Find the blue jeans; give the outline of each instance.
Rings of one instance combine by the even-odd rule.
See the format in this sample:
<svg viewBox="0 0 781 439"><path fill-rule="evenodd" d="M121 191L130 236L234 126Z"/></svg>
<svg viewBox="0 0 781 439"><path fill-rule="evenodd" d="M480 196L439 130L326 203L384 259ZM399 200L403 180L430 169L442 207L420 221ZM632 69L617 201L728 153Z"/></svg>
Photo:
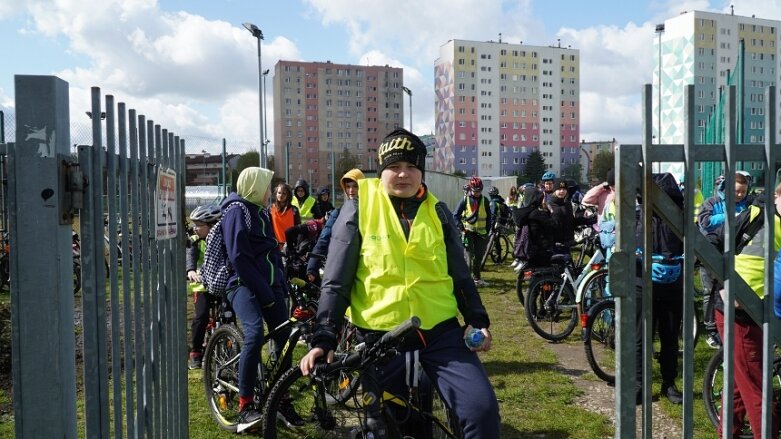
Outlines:
<svg viewBox="0 0 781 439"><path fill-rule="evenodd" d="M239 396L250 397L254 396L254 385L257 380L258 368L264 333L263 320L265 315L267 324L271 330L287 320L288 312L285 303L284 292L275 290L275 303L267 309L261 309L260 302L254 293L248 287L240 286L228 294L228 298L240 322L244 335L239 363ZM291 331L282 331L274 340L275 350L278 355Z"/></svg>
<svg viewBox="0 0 781 439"><path fill-rule="evenodd" d="M465 439L473 438L486 439L499 438L500 417L497 399L486 372L477 354L471 351L465 346L462 327L457 326L428 341L428 345L420 351L419 359L425 373L439 390L443 399L455 412L463 430ZM381 367L380 378L386 389L397 394L406 395L404 375L406 371L404 354L392 358L389 363Z"/></svg>

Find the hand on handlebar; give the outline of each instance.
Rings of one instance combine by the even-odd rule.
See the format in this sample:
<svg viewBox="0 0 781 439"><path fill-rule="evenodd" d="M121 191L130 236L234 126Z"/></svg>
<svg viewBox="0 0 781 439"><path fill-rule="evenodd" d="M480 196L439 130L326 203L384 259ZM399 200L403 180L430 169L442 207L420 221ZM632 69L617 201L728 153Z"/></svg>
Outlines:
<svg viewBox="0 0 781 439"><path fill-rule="evenodd" d="M311 371L314 370L315 365L325 352L322 348L316 347L308 352L305 356L301 358L299 365L303 375L308 376ZM334 356L334 351L329 351L326 357L326 363L332 363Z"/></svg>

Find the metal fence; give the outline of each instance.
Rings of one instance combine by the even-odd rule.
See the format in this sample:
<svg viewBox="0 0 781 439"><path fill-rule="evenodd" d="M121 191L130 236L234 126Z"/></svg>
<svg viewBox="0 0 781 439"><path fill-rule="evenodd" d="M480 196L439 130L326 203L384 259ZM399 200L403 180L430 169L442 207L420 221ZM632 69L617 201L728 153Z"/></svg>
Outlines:
<svg viewBox="0 0 781 439"><path fill-rule="evenodd" d="M724 395L733 395L733 327L735 316L734 299L739 300L752 319L763 327L765 336L763 373L765 378L763 414L764 436L770 431L770 404L773 398L772 379L773 344L780 342L778 321L773 315L773 262L775 251L770 245L765 247L765 297L761 300L734 271L734 191L726 191L725 251L722 255L701 234L692 220L694 213L694 185L686 185L684 191L685 206L681 210L652 180L653 164L660 162L684 162L686 181L694 181L697 162L724 162L727 188L735 187L736 160L754 161L763 163L766 174L764 189L768 202L765 211L765 224L773 224L775 213L771 199L776 161L781 155L781 145L772 143L776 136L776 88L771 86L765 92L765 144L735 144L736 109L735 86L729 88L726 143L722 145L695 145L694 128L694 85L685 88L685 143L673 145L652 145L651 86L647 84L643 90L644 110L644 132L642 145L620 145L616 154L617 252L611 257L609 269L617 309L616 394L616 438L634 437L636 433L635 404L636 377L635 337L636 331L635 307L640 305L635 298L636 248L651 248L651 218L654 213L664 220L684 242L684 255L693 255L724 284L727 292L724 319ZM642 306L644 323L643 388L642 437L653 438L651 405L652 316L651 279L647 274L643 280ZM693 327L683 324L683 414L682 437L688 438L693 436ZM683 322L690 322L694 317L694 257L685 257L684 262ZM642 194L645 236L642 243L635 240L636 198ZM733 407L731 398L725 398L722 431L731 431ZM643 259L644 274L651 272L651 252L645 252ZM773 243L774 227L765 227L762 239Z"/></svg>
<svg viewBox="0 0 781 439"><path fill-rule="evenodd" d="M68 83L51 76L16 76L16 144L9 144L9 207L11 231L11 287L15 437L126 437L187 438L188 434L186 310L186 287L184 283L183 171L184 141L110 96L102 97L99 88L92 88L92 137L87 145L77 146L78 162L74 158L69 134ZM80 234L81 251L78 268L73 253L73 230ZM75 270L81 274L81 292L74 295ZM78 420L83 421L84 432L77 433Z"/></svg>

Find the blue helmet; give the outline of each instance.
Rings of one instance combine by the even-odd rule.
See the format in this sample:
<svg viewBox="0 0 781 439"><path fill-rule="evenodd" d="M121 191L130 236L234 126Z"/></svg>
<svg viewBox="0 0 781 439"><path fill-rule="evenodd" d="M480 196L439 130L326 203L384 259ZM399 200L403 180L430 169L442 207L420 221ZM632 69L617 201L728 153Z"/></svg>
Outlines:
<svg viewBox="0 0 781 439"><path fill-rule="evenodd" d="M546 171L542 176L541 180L544 181L551 181L556 179L556 174L550 171Z"/></svg>

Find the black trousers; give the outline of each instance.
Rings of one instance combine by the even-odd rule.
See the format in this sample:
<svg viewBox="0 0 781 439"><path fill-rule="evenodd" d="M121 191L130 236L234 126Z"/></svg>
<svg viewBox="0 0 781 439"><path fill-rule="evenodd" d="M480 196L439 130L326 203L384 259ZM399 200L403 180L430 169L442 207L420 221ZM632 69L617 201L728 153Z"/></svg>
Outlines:
<svg viewBox="0 0 781 439"><path fill-rule="evenodd" d="M653 325L652 334L658 334L660 342L660 349L658 359L662 377L664 383L673 383L678 374L678 364L679 340L683 311L682 293L684 288L681 277L677 282L665 285L653 284L652 320L647 323ZM638 285L636 289L636 381L639 389L642 380L643 328L642 286Z"/></svg>
<svg viewBox="0 0 781 439"><path fill-rule="evenodd" d="M216 299L213 295L206 293L198 293L195 303L193 319L191 325L191 352L203 354L204 348L203 344L205 336L206 328L208 324L209 316L209 309L211 305Z"/></svg>

